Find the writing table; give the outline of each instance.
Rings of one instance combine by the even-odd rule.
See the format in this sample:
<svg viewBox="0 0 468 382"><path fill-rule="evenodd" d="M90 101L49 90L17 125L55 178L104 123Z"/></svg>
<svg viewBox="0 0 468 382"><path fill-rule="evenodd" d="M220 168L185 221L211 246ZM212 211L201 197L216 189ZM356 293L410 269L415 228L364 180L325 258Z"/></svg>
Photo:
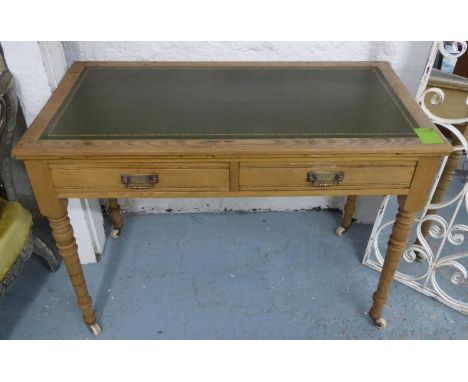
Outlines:
<svg viewBox="0 0 468 382"><path fill-rule="evenodd" d="M75 62L52 96L13 151L14 155L25 163L40 210L48 219L74 289L85 323L98 335L100 331L79 260L74 235L67 214L67 198L110 198L117 229L121 224L116 198L171 197L311 196L316 195L349 195L342 227L337 232L341 235L350 223L356 195L398 194L399 208L390 238L383 268L369 315L379 327L386 326L381 312L400 258L406 246L417 211L423 208L441 158L452 149L417 104L388 64L384 62L189 62ZM423 143L415 132L432 133L432 143Z"/></svg>

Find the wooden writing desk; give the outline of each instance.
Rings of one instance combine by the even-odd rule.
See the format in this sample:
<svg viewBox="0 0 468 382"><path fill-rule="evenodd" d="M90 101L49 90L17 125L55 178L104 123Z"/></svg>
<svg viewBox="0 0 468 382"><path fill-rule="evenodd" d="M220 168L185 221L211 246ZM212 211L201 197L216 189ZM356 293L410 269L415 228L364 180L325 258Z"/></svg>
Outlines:
<svg viewBox="0 0 468 382"><path fill-rule="evenodd" d="M67 213L67 198L210 197L337 195L399 194L399 209L389 242L387 254L370 315L377 325L386 326L381 314L395 270L409 237L416 212L423 208L441 157L450 153L451 147L444 139L438 144L423 144L414 132L415 128L435 128L416 103L388 64L382 62L284 63L170 63L76 62L70 69L49 101L13 151L16 157L24 160L40 210L47 217L77 296L84 320L96 335L100 332L77 253L77 247Z"/></svg>

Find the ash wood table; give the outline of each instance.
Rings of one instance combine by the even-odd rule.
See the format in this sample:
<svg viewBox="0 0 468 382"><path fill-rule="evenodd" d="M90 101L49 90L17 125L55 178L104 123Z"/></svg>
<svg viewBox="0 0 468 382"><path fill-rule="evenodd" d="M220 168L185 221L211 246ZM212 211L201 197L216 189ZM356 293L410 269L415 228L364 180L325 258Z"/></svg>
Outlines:
<svg viewBox="0 0 468 382"><path fill-rule="evenodd" d="M381 311L386 301L392 279L410 234L416 212L424 206L441 157L450 153L451 147L421 110L388 64L383 62L344 62L312 63L296 62L218 63L76 62L70 69L48 102L15 148L14 155L24 161L41 211L48 219L74 289L85 321L96 335L100 332L77 253L77 246L67 214L67 198L109 198L119 227L117 198L164 197L215 197L349 195L341 234L349 225L356 195L399 194L399 209L390 239L383 269L369 315L379 327L386 326ZM437 144L423 144L414 131L421 128L429 129L441 141Z"/></svg>

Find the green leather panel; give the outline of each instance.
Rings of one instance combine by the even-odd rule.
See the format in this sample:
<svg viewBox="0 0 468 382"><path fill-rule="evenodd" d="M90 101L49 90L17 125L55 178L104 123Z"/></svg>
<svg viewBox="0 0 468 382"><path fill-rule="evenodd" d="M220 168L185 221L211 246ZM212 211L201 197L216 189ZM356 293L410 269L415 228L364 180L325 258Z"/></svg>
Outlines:
<svg viewBox="0 0 468 382"><path fill-rule="evenodd" d="M29 236L32 224L32 215L17 202L9 202L0 198L0 281L2 280L18 256L25 245Z"/></svg>
<svg viewBox="0 0 468 382"><path fill-rule="evenodd" d="M84 70L74 87L40 139L159 139L167 138L200 139L289 138L336 137L416 137L413 128L419 127L399 100L377 67L338 67L280 68L264 67L220 68L166 67L90 67Z"/></svg>

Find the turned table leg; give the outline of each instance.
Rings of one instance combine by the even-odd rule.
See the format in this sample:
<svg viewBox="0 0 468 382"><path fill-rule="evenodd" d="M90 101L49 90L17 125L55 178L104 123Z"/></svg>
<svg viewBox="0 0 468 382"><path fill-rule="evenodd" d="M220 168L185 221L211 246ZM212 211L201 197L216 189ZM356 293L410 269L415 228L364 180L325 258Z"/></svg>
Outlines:
<svg viewBox="0 0 468 382"><path fill-rule="evenodd" d="M78 249L70 222L65 210L65 215L58 217L48 217L49 223L52 229L52 233L60 253L63 258L65 266L76 295L78 305L82 311L84 321L90 328L94 335L99 335L101 330L96 320L92 299L89 294L83 272L78 255Z"/></svg>
<svg viewBox="0 0 468 382"><path fill-rule="evenodd" d="M78 304L83 314L83 320L89 327L96 337L101 331L101 329L96 321L96 315L93 309L93 301L89 294L78 254L78 249L72 227L69 219L67 210L68 200L64 199L58 198L53 187L53 182L51 178L48 163L43 161L26 161L26 167L34 192L39 209L44 216L48 219L59 252L62 257L76 295Z"/></svg>
<svg viewBox="0 0 468 382"><path fill-rule="evenodd" d="M109 198L108 200L111 213L113 226L114 228L111 234L112 237L115 238L119 237L120 235L123 224L121 214L120 206L118 203L117 199L113 198Z"/></svg>
<svg viewBox="0 0 468 382"><path fill-rule="evenodd" d="M373 305L369 314L372 319L378 327L384 328L386 325L386 320L381 316L382 309L386 302L388 297L389 290L402 255L406 248L415 218L416 212L406 210L404 206L406 198L405 196L398 197L399 207L396 218L388 244L388 247L378 285L377 289L373 296Z"/></svg>
<svg viewBox="0 0 468 382"><path fill-rule="evenodd" d="M41 161L26 161L25 163L39 208L42 214L47 217L57 246L62 257L77 298L77 302L83 314L83 320L92 331L94 335L99 335L101 330L96 320L95 313L93 309L93 302L89 294L83 272L78 255L78 250L72 227L69 220L67 210L68 200L64 199L58 198L53 187L53 183L47 162Z"/></svg>
<svg viewBox="0 0 468 382"><path fill-rule="evenodd" d="M369 314L371 318L378 327L383 328L386 326L386 322L382 315L382 310L387 300L391 284L401 258L406 248L410 236L417 212L421 210L426 204L436 173L440 163L441 157L423 157L418 160L408 194L398 196L398 211L388 243L387 252L385 258L377 289L373 296L373 304Z"/></svg>
<svg viewBox="0 0 468 382"><path fill-rule="evenodd" d="M351 226L353 221L353 216L356 206L356 202L357 196L355 195L348 195L347 198L344 208L344 213L342 222L340 226L335 231L338 236L342 236Z"/></svg>

